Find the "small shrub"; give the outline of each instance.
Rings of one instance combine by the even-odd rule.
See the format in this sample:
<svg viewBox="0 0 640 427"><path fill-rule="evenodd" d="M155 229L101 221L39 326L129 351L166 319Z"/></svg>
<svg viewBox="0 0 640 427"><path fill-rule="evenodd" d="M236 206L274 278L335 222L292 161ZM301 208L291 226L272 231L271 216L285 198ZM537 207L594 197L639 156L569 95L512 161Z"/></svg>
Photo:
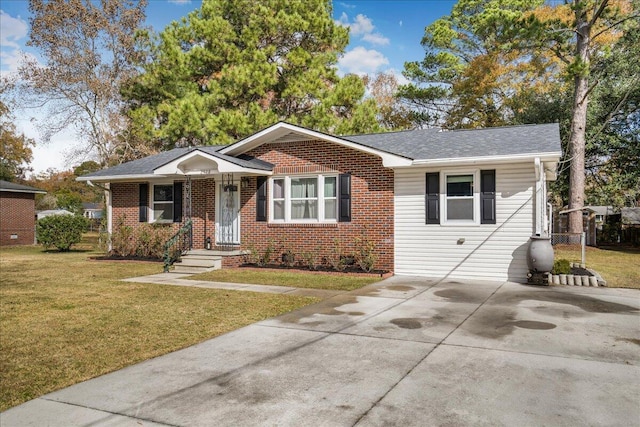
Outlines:
<svg viewBox="0 0 640 427"><path fill-rule="evenodd" d="M355 246L354 260L360 269L366 272L371 272L373 269L377 260L377 256L375 253L375 243L371 240L369 238L366 233L366 229L364 229L360 237L357 237L354 242Z"/></svg>
<svg viewBox="0 0 640 427"><path fill-rule="evenodd" d="M301 257L301 264L306 267L310 270L316 270L318 267L318 254L320 251L320 247L316 247L315 250L302 252L300 255Z"/></svg>
<svg viewBox="0 0 640 427"><path fill-rule="evenodd" d="M80 242L82 238L82 234L87 228L87 220L83 216L77 215L52 215L41 219L37 223L37 236L38 240L45 248L56 247L59 251L64 252L69 251L72 245Z"/></svg>
<svg viewBox="0 0 640 427"><path fill-rule="evenodd" d="M135 228L125 224L125 217L122 216L117 219L111 238L111 255L126 257L134 257L162 259L164 255L164 246L174 233L172 228L163 224L141 224Z"/></svg>
<svg viewBox="0 0 640 427"><path fill-rule="evenodd" d="M334 242L332 250L330 254L326 259L329 264L334 270L339 271L344 271L347 266L347 262L346 257L343 253L342 246L341 242L339 238L336 238L332 241Z"/></svg>
<svg viewBox="0 0 640 427"><path fill-rule="evenodd" d="M571 264L569 260L565 259L559 259L554 261L554 265L551 273L554 274L567 274L571 273Z"/></svg>
<svg viewBox="0 0 640 427"><path fill-rule="evenodd" d="M117 219L110 237L111 243L111 254L113 255L125 257L133 256L135 253L135 244L133 235L134 231L132 226L125 225L125 216L121 216Z"/></svg>
<svg viewBox="0 0 640 427"><path fill-rule="evenodd" d="M264 250L258 261L258 265L260 266L264 266L270 263L271 261L271 257L274 252L276 249L275 245L275 241L273 239L269 239L267 245Z"/></svg>
<svg viewBox="0 0 640 427"><path fill-rule="evenodd" d="M251 264L255 265L259 264L260 260L260 255L254 244L250 244L247 248L248 253L243 254L244 263L247 264Z"/></svg>
<svg viewBox="0 0 640 427"><path fill-rule="evenodd" d="M291 249L287 249L286 251L282 253L281 258L282 264L288 267L292 267L295 263L296 258L294 253Z"/></svg>

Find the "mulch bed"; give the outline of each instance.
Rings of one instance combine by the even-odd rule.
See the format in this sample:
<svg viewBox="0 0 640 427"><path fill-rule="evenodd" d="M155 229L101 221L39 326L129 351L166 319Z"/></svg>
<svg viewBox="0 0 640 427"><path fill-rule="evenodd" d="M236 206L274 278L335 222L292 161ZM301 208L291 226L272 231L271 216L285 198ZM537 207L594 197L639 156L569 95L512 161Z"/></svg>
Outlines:
<svg viewBox="0 0 640 427"><path fill-rule="evenodd" d="M95 256L89 257L90 260L95 261L107 261L128 262L152 262L163 263L163 259L153 258L135 257L131 257L109 256L104 255L102 256Z"/></svg>
<svg viewBox="0 0 640 427"><path fill-rule="evenodd" d="M252 271L270 271L279 272L286 271L302 273L308 273L322 275L346 275L364 277L381 277L386 278L392 276L394 273L387 271L379 271L365 272L360 269L352 268L348 268L343 271L338 271L321 267L315 270L311 270L306 268L281 266L282 265L270 264L262 267L252 264L245 264L236 268Z"/></svg>

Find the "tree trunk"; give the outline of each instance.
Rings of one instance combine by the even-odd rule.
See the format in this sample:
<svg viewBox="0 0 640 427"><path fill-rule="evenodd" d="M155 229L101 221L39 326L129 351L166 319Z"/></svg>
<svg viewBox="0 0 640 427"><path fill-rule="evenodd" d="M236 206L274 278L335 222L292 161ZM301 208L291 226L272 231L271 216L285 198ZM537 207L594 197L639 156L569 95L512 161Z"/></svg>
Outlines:
<svg viewBox="0 0 640 427"><path fill-rule="evenodd" d="M582 210L573 211L575 209L583 209L585 196L585 155L587 110L589 86L589 64L590 58L589 49L591 28L588 21L585 8L575 8L577 31L576 54L574 65L576 65L574 83L574 97L569 144L570 165L569 209L573 210L569 214L569 233L579 233L583 232Z"/></svg>

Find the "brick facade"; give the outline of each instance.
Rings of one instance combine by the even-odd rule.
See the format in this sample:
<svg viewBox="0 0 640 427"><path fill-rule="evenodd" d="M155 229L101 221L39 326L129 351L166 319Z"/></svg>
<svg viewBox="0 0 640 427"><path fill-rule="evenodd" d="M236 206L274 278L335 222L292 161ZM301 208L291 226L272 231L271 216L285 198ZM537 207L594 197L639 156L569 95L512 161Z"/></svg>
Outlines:
<svg viewBox="0 0 640 427"><path fill-rule="evenodd" d="M35 194L18 192L0 191L0 246L21 245L33 245L35 241Z"/></svg>
<svg viewBox="0 0 640 427"><path fill-rule="evenodd" d="M206 237L210 236L214 240L215 220L215 179L192 180L192 210L193 232L193 248L204 248ZM136 182L132 183L112 183L110 188L112 192L112 219L114 227L122 221L123 225L136 227L139 223L139 185L144 182ZM148 206L152 206L152 184L150 184ZM163 224L177 231L180 224ZM183 208L186 208L186 200L183 200Z"/></svg>
<svg viewBox="0 0 640 427"><path fill-rule="evenodd" d="M252 243L259 250L263 250L271 240L286 249L291 249L297 254L310 251L317 251L319 261L335 253L335 239L339 240L343 251L350 252L354 250L354 240L364 233L375 245L378 259L375 268L392 271L394 255L394 206L393 197L394 179L393 170L382 167L382 161L379 157L322 141L309 141L287 144L264 144L246 154L274 164L274 175L336 172L351 174L351 201L352 215L351 222L342 222L327 224L277 224L265 222L256 222L256 192L257 180L252 178L247 189L242 192L241 229L241 236L243 248Z"/></svg>
<svg viewBox="0 0 640 427"><path fill-rule="evenodd" d="M252 176L244 186L240 185L240 211L241 249L254 247L261 252L271 242L285 251L289 249L298 254L315 251L319 262L335 253L335 240L339 239L343 252L353 252L354 240L364 233L375 245L377 258L376 269L393 271L394 211L393 193L394 181L393 170L382 167L382 161L379 157L322 141L307 141L285 144L264 144L246 154L274 164L274 175L328 173L351 173L351 222L315 224L278 224L256 221L256 202L257 178ZM194 223L193 236L194 248L203 248L207 237L215 241L215 197L216 185L214 179L193 179L192 184L192 219ZM125 217L125 225L138 225L139 182L133 183L111 183L114 228L120 217ZM238 265L241 257L231 257L225 260L224 266ZM272 259L280 258L281 253L274 253ZM152 190L150 185L148 197L152 198ZM177 229L177 224L170 225Z"/></svg>

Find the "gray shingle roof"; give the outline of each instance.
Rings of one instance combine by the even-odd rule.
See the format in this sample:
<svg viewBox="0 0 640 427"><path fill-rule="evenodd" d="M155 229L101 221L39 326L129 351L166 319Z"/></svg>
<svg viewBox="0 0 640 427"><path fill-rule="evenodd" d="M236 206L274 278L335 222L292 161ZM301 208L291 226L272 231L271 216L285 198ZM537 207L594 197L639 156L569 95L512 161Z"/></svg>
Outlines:
<svg viewBox="0 0 640 427"><path fill-rule="evenodd" d="M94 178L110 176L141 175L148 175L153 174L154 170L162 166L175 160L180 157L193 151L198 150L231 163L244 167L262 170L272 170L273 165L258 159L240 158L224 155L216 152L225 146L202 146L200 147L189 147L177 148L144 158L125 163L84 175L83 178Z"/></svg>
<svg viewBox="0 0 640 427"><path fill-rule="evenodd" d="M347 136L341 138L374 148L400 155L416 160L426 160L513 155L557 152L561 152L559 132L559 124L526 125L466 130L442 131L438 129L415 130L367 135Z"/></svg>
<svg viewBox="0 0 640 427"><path fill-rule="evenodd" d="M32 193L46 193L46 191L37 188L19 184L2 180L0 180L0 190L3 191L13 192Z"/></svg>
<svg viewBox="0 0 640 427"><path fill-rule="evenodd" d="M416 160L456 159L461 158L503 156L542 153L560 153L559 124L541 124L467 130L444 131L437 129L416 130L352 136L341 136L342 139L382 151ZM194 150L198 150L242 167L268 171L273 170L273 165L258 159L242 156L235 157L218 153L225 146L203 146L178 148L141 159L121 164L113 167L88 174L81 177L85 179L118 176L152 175L154 170Z"/></svg>

